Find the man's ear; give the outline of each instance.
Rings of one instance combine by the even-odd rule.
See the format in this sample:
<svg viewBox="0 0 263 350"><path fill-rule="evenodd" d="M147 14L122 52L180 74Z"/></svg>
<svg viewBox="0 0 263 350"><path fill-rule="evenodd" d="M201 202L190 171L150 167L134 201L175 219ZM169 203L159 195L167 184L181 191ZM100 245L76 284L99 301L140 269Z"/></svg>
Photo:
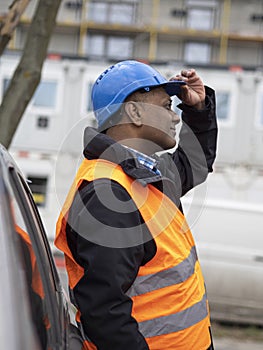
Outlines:
<svg viewBox="0 0 263 350"><path fill-rule="evenodd" d="M131 122L138 127L142 125L142 109L139 102L130 101L125 103L123 108L124 108L125 113Z"/></svg>

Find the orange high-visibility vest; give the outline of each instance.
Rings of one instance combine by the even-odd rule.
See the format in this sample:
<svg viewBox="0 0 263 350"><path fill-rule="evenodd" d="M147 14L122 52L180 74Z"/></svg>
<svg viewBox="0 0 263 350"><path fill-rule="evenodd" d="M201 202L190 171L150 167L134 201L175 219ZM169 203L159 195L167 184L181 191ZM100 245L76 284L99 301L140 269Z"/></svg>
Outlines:
<svg viewBox="0 0 263 350"><path fill-rule="evenodd" d="M155 256L146 264L140 267L137 277L127 293L133 300L132 316L137 320L140 331L145 338L151 350L205 350L211 345L211 339L209 331L210 321L204 281L197 255L194 240L183 214L167 196L150 184L144 187L139 182L125 174L120 166L105 160L90 160L84 159L79 169L58 220L55 245L64 252L69 279L69 285L72 290L82 277L84 272L83 268L76 263L67 244L66 233L66 227L69 209L72 203L75 193L83 180L90 181L102 178L107 178L115 181L124 187L134 201L154 239L156 243L157 249ZM88 349L96 349L92 343Z"/></svg>

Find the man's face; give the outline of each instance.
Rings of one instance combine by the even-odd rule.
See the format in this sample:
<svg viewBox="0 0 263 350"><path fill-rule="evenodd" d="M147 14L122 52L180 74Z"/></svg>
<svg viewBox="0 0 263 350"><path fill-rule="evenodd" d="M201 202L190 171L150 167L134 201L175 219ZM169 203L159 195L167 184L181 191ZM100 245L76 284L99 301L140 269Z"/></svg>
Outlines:
<svg viewBox="0 0 263 350"><path fill-rule="evenodd" d="M154 143L162 149L169 149L174 147L176 143L175 137L176 133L176 126L180 121L179 117L171 108L172 101L169 95L165 91L162 87L153 90L149 92L145 93L144 101L141 102L142 106L142 118L141 137Z"/></svg>

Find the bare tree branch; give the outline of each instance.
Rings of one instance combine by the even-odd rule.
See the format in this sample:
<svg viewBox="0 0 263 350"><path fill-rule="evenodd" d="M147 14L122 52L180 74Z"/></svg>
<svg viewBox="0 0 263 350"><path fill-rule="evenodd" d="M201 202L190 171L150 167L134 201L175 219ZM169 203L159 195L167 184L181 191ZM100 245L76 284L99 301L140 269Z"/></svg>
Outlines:
<svg viewBox="0 0 263 350"><path fill-rule="evenodd" d="M14 0L12 4L9 7L9 11L7 15L4 19L1 24L0 31L0 57L8 44L17 25L22 15L30 1L31 0Z"/></svg>
<svg viewBox="0 0 263 350"><path fill-rule="evenodd" d="M49 41L53 29L55 25L56 17L61 1L62 0L39 0L37 8L30 27L22 56L3 99L0 109L0 141L7 149L9 146L16 129L23 114L38 85L41 78L41 71L45 59Z"/></svg>

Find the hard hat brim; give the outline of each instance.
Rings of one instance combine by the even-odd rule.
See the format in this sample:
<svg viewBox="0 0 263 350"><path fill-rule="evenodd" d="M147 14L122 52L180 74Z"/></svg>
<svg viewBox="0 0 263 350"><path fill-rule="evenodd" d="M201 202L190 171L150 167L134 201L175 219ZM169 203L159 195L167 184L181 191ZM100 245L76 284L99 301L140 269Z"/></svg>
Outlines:
<svg viewBox="0 0 263 350"><path fill-rule="evenodd" d="M170 81L164 84L162 84L165 90L169 96L173 96L175 95L180 96L181 92L181 87L187 84L183 81L175 80L171 81Z"/></svg>

